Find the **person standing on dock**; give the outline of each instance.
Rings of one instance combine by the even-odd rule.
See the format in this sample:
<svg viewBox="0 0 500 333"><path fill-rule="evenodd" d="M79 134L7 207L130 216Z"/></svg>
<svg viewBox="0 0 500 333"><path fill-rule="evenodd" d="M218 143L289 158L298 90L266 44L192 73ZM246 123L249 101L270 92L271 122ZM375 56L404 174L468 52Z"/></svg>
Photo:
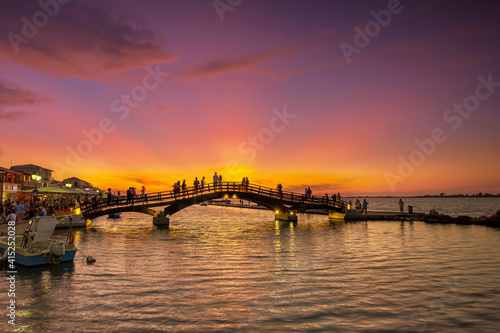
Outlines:
<svg viewBox="0 0 500 333"><path fill-rule="evenodd" d="M205 178L204 175L201 181L200 186L201 191L203 191L205 183Z"/></svg>
<svg viewBox="0 0 500 333"><path fill-rule="evenodd" d="M182 189L183 196L185 194L186 190L186 180L184 179L181 187Z"/></svg>
<svg viewBox="0 0 500 333"><path fill-rule="evenodd" d="M361 213L362 214L364 210L365 214L366 216L367 214L367 207L369 203L366 200L365 198L363 201Z"/></svg>
<svg viewBox="0 0 500 333"><path fill-rule="evenodd" d="M399 203L400 213L403 214L404 214L404 203L400 197Z"/></svg>
<svg viewBox="0 0 500 333"><path fill-rule="evenodd" d="M361 208L361 204L358 198L355 203L355 208L356 210L360 210Z"/></svg>

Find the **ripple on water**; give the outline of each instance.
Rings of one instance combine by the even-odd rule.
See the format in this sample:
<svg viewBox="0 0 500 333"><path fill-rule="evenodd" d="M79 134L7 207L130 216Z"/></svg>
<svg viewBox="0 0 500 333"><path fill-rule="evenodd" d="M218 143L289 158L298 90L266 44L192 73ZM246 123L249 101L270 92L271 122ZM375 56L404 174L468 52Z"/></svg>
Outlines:
<svg viewBox="0 0 500 333"><path fill-rule="evenodd" d="M19 324L27 332L64 332L69 326L76 332L294 332L317 331L340 332L450 332L455 331L492 332L500 325L497 313L500 303L500 234L497 230L481 227L440 226L421 223L378 222L360 223L327 223L324 216L300 216L298 225L274 223L272 213L264 211L242 211L213 207L193 207L173 216L170 230L158 230L151 225L151 218L131 213L123 214L122 220L95 219L91 229L77 232L77 247L98 259L95 265L87 265L79 259L70 267L19 272L18 285L20 306Z"/></svg>

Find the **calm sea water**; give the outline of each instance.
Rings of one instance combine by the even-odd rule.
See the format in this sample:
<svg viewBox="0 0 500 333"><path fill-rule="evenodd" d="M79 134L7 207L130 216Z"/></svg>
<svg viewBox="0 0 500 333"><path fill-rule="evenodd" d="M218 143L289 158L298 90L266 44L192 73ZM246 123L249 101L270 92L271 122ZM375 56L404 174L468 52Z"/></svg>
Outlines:
<svg viewBox="0 0 500 333"><path fill-rule="evenodd" d="M479 226L439 225L420 222L355 222L329 221L326 216L300 215L297 225L275 222L273 212L219 207L194 206L173 215L169 230L155 229L150 216L132 213L124 214L121 220L95 219L89 229L77 231L76 246L97 259L96 264L88 265L79 257L73 264L50 268L18 269L16 284L17 319L15 328L8 325L6 314L7 298L6 266L0 273L1 312L0 331L31 332L499 332L500 323L500 230ZM500 209L500 199L417 199L407 199L408 203L427 211L434 208L443 213L478 215L490 215ZM398 199L370 199L370 209L396 210Z"/></svg>

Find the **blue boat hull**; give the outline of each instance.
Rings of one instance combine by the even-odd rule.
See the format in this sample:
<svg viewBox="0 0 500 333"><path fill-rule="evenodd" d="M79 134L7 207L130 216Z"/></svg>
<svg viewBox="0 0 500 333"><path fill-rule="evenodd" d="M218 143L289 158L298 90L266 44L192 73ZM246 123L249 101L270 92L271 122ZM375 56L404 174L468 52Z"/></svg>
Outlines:
<svg viewBox="0 0 500 333"><path fill-rule="evenodd" d="M21 265L26 267L30 267L44 265L49 265L50 263L49 256L45 256L41 254L39 255L26 257L17 253L15 255L15 264ZM67 251L61 259L61 263L66 262L72 262L76 254L76 250L72 251ZM0 248L0 253L2 257L6 249Z"/></svg>

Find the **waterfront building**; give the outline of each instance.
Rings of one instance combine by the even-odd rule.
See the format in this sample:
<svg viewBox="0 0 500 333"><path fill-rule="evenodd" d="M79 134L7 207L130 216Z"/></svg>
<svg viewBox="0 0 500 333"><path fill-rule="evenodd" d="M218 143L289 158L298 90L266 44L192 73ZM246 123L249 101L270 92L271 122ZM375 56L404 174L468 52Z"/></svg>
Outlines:
<svg viewBox="0 0 500 333"><path fill-rule="evenodd" d="M84 180L80 179L76 177L73 177L65 179L61 182L67 187L83 189L83 190L90 189L92 188L92 184Z"/></svg>
<svg viewBox="0 0 500 333"><path fill-rule="evenodd" d="M6 199L10 199L13 201L17 200L17 193L21 188L21 184L23 173L6 168L0 167L0 197L3 203Z"/></svg>
<svg viewBox="0 0 500 333"><path fill-rule="evenodd" d="M16 165L11 167L10 169L18 172L25 173L31 175L32 179L34 183L32 185L30 182L26 189L38 187L45 187L49 186L52 179L52 170L44 168L40 166L32 164L26 164L22 165ZM34 175L37 177L33 178L33 176Z"/></svg>

